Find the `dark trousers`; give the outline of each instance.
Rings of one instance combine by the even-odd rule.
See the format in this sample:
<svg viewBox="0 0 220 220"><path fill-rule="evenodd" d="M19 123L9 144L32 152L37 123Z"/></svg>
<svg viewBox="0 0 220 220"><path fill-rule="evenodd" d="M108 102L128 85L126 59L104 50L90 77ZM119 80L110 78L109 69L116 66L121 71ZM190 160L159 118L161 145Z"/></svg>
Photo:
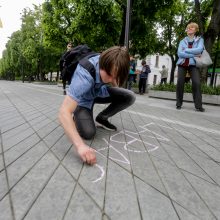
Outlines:
<svg viewBox="0 0 220 220"><path fill-rule="evenodd" d="M127 88L130 90L131 90L133 84L136 80L136 75L134 74L129 74L128 79L128 84Z"/></svg>
<svg viewBox="0 0 220 220"><path fill-rule="evenodd" d="M147 78L140 78L139 81L139 93L145 93L146 91Z"/></svg>
<svg viewBox="0 0 220 220"><path fill-rule="evenodd" d="M167 82L167 78L161 78L161 83L159 84L164 84L162 83L166 84Z"/></svg>
<svg viewBox="0 0 220 220"><path fill-rule="evenodd" d="M63 90L66 90L66 80L62 80L63 88Z"/></svg>
<svg viewBox="0 0 220 220"><path fill-rule="evenodd" d="M110 103L110 105L108 105L106 109L105 109L101 112L99 114L102 118L107 120L108 118L125 109L133 104L136 98L133 92L124 88L108 87L108 91L110 95L110 96L105 98L101 98L99 97L94 100L94 104L96 103L101 104L105 104ZM77 107L74 113L74 118L76 126L77 129L81 137L85 139L89 139L93 138L96 132L96 128L93 117L93 109L94 108L90 109L84 107L78 106Z"/></svg>
<svg viewBox="0 0 220 220"><path fill-rule="evenodd" d="M184 89L185 78L187 70L188 70L191 76L192 84L192 88L193 98L195 106L195 108L201 108L202 106L202 98L201 91L200 76L198 68L194 67L196 66L192 66L186 67L178 66L178 76L176 93L176 97L177 101L176 102L176 106L182 106Z"/></svg>

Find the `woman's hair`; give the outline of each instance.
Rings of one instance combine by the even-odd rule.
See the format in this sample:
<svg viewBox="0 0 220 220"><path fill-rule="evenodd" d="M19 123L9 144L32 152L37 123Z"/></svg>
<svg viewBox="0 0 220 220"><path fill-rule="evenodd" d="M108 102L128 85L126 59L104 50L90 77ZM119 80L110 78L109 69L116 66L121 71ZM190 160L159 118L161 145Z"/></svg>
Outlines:
<svg viewBox="0 0 220 220"><path fill-rule="evenodd" d="M102 52L100 56L100 60L99 65L100 65L100 69L105 70L108 75L113 76L115 77L118 85L121 86L123 85L128 76L130 64L130 59L129 54L126 48L125 47L115 46L114 46Z"/></svg>
<svg viewBox="0 0 220 220"><path fill-rule="evenodd" d="M194 27L196 30L197 33L199 31L199 27L197 23L193 22L191 22L187 25L186 30L190 27Z"/></svg>

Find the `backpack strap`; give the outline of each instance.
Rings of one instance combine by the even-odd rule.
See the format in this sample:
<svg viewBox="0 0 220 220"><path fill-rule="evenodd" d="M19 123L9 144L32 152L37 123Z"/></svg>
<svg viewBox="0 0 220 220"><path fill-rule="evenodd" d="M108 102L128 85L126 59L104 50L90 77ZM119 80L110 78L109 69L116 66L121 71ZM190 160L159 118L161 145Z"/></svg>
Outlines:
<svg viewBox="0 0 220 220"><path fill-rule="evenodd" d="M94 80L96 79L96 70L94 66L89 60L90 57L91 59L91 57L99 55L98 53L94 53L92 54L91 54L87 56L79 61L79 64L84 68L90 73Z"/></svg>

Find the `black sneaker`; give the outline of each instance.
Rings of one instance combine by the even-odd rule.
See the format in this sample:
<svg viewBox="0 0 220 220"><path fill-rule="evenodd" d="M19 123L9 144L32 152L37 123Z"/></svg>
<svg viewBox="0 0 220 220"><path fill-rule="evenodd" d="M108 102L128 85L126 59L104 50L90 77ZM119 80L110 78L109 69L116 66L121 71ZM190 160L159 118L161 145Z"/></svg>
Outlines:
<svg viewBox="0 0 220 220"><path fill-rule="evenodd" d="M176 106L177 111L178 110L181 110L181 106Z"/></svg>
<svg viewBox="0 0 220 220"><path fill-rule="evenodd" d="M66 91L64 89L63 94L64 95L66 95Z"/></svg>
<svg viewBox="0 0 220 220"><path fill-rule="evenodd" d="M110 131L115 131L118 129L116 127L107 120L100 118L102 117L97 116L96 119L97 124L98 126Z"/></svg>
<svg viewBox="0 0 220 220"><path fill-rule="evenodd" d="M196 108L196 111L203 112L205 112L205 109L202 107L198 108Z"/></svg>

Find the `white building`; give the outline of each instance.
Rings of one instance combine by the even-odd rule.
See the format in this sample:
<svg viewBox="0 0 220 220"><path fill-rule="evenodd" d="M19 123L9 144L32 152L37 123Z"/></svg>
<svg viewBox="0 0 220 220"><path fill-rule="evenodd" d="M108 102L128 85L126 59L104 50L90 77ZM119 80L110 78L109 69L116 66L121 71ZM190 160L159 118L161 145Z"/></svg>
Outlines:
<svg viewBox="0 0 220 220"><path fill-rule="evenodd" d="M148 65L150 66L151 72L148 76L148 84L151 85L155 85L160 83L161 79L161 75L159 71L162 70L162 66L165 65L168 70L168 77L167 82L169 82L170 78L170 73L172 64L171 62L171 58L167 55L166 54L162 56L162 55L157 54L155 55L148 55L145 59ZM142 68L141 61L143 60L137 60L137 64L136 69L141 70ZM175 72L175 77L174 81L176 82L176 74Z"/></svg>

